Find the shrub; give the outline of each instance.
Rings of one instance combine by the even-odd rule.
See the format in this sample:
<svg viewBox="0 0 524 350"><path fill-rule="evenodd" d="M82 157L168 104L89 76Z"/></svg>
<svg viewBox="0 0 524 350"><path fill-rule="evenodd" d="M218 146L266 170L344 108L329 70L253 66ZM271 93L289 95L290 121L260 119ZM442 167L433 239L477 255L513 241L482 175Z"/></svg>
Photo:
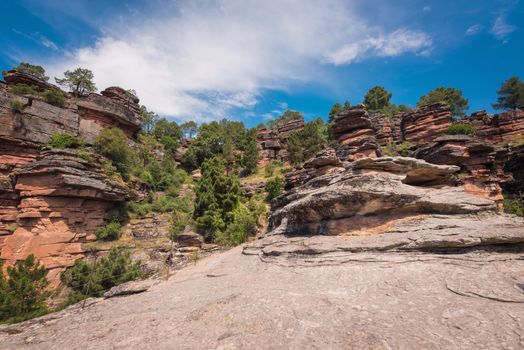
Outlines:
<svg viewBox="0 0 524 350"><path fill-rule="evenodd" d="M17 95L38 95L38 91L37 91L36 87L25 84L16 84L11 87L11 92Z"/></svg>
<svg viewBox="0 0 524 350"><path fill-rule="evenodd" d="M224 232L217 232L215 241L219 244L226 246L235 246L246 242L250 234L253 234L256 230L256 220L250 211L244 205L240 204L232 211L233 219Z"/></svg>
<svg viewBox="0 0 524 350"><path fill-rule="evenodd" d="M76 302L89 296L98 297L102 296L105 291L117 285L136 279L144 278L145 274L140 268L140 262L132 262L130 253L118 248L113 248L106 257L104 257L91 263L84 260L77 260L72 268L68 270L61 275L62 282L73 290L69 297L69 303Z"/></svg>
<svg viewBox="0 0 524 350"><path fill-rule="evenodd" d="M454 124L449 127L447 133L451 135L474 135L475 133L475 129L472 125L464 123L457 123L459 124Z"/></svg>
<svg viewBox="0 0 524 350"><path fill-rule="evenodd" d="M95 140L94 145L96 151L110 159L120 174L125 178L126 178L134 162L132 153L127 144L128 140L126 134L120 129L116 128L102 129L102 131Z"/></svg>
<svg viewBox="0 0 524 350"><path fill-rule="evenodd" d="M121 227L120 223L116 222L117 221L112 221L105 226L96 230L95 234L98 239L105 240L115 240L119 238L120 236L120 231Z"/></svg>
<svg viewBox="0 0 524 350"><path fill-rule="evenodd" d="M507 213L516 215L522 217L524 217L524 205L517 200L513 199L505 198L504 201L504 211Z"/></svg>
<svg viewBox="0 0 524 350"><path fill-rule="evenodd" d="M267 178L274 176L276 171L281 168L283 167L283 163L281 161L275 160L268 164L264 167L264 171L265 177L269 177Z"/></svg>
<svg viewBox="0 0 524 350"><path fill-rule="evenodd" d="M48 311L45 301L48 295L44 288L48 285L45 268L38 263L33 255L29 255L25 260L18 261L14 267L7 267L7 277L0 273L0 322L19 322L24 320L42 315ZM0 272L2 270L2 263L0 260Z"/></svg>
<svg viewBox="0 0 524 350"><path fill-rule="evenodd" d="M403 142L399 144L393 143L388 144L380 148L385 155L390 156L397 156L399 155L404 157L408 157L409 155L409 150L413 145L412 143L408 142Z"/></svg>
<svg viewBox="0 0 524 350"><path fill-rule="evenodd" d="M51 147L60 149L73 148L77 148L83 145L83 143L74 136L71 135L66 133L53 133L50 138L48 145Z"/></svg>
<svg viewBox="0 0 524 350"><path fill-rule="evenodd" d="M18 113L22 112L25 107L25 106L21 101L15 100L10 102L10 106L13 111Z"/></svg>
<svg viewBox="0 0 524 350"><path fill-rule="evenodd" d="M46 89L43 93L44 100L49 104L54 105L52 106L63 107L65 104L65 98L63 94L59 91L52 89Z"/></svg>
<svg viewBox="0 0 524 350"><path fill-rule="evenodd" d="M277 197L282 193L283 187L283 180L280 176L270 180L266 183L265 189L268 194L267 196L267 200L272 200L272 199Z"/></svg>

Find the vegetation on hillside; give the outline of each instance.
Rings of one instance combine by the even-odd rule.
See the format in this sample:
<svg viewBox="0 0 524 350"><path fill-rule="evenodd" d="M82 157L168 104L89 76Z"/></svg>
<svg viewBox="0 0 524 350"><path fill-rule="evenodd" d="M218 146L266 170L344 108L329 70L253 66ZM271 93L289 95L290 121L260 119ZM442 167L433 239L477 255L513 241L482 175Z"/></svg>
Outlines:
<svg viewBox="0 0 524 350"><path fill-rule="evenodd" d="M461 91L457 89L449 87L448 88L442 87L438 87L431 91L426 95L420 97L419 101L417 103L417 107L419 107L439 102L446 103L451 106L451 112L453 116L458 116L462 117L466 116L466 113L469 108L468 103L468 99L464 98Z"/></svg>
<svg viewBox="0 0 524 350"><path fill-rule="evenodd" d="M510 109L514 110L518 108L524 108L524 83L519 77L515 76L508 79L502 83L501 88L497 92L498 96L499 95L497 103L493 104L494 109Z"/></svg>
<svg viewBox="0 0 524 350"><path fill-rule="evenodd" d="M18 322L45 314L48 310L45 300L50 294L44 289L48 286L48 281L46 277L46 270L35 258L31 253L25 260L19 261L12 267L7 266L6 274L0 273L0 323L7 323ZM0 270L1 272L3 263L0 259Z"/></svg>

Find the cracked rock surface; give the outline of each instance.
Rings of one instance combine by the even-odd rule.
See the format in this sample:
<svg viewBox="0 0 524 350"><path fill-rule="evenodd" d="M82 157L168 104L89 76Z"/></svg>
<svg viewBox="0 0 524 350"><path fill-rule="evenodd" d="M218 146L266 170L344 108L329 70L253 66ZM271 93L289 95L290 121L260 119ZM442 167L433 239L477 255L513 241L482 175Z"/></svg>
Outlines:
<svg viewBox="0 0 524 350"><path fill-rule="evenodd" d="M242 348L273 349L347 348L352 349L456 349L487 348L517 349L524 347L524 262L521 249L514 245L512 251L491 249L473 250L456 254L413 251L397 252L335 252L336 257L325 254L299 254L282 265L278 260L265 260L256 255L242 254L242 247L204 259L180 272L169 280L151 287L147 292L118 298L89 300L84 309L77 305L58 313L21 324L1 327L0 349L231 349ZM325 263L317 263L322 255Z"/></svg>

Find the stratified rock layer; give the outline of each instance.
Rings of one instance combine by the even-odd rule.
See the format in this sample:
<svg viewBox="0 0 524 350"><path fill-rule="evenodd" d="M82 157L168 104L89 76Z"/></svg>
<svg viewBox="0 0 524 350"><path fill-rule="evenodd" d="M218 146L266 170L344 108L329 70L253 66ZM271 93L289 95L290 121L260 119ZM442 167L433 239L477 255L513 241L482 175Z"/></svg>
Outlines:
<svg viewBox="0 0 524 350"><path fill-rule="evenodd" d="M500 203L503 199L501 185L507 181L508 177L504 171L504 164L507 158L508 151L485 142L479 141L465 135L446 135L435 139L435 142L419 146L413 153L414 156L435 164L441 164L456 165L462 167L461 179L464 184L466 189L470 192L496 201Z"/></svg>
<svg viewBox="0 0 524 350"><path fill-rule="evenodd" d="M336 151L338 158L345 161L350 161L361 158L368 157L378 157L380 153L375 135L375 131L373 130L370 118L363 106L355 106L343 111L335 117L332 128L333 135L340 145Z"/></svg>
<svg viewBox="0 0 524 350"><path fill-rule="evenodd" d="M49 271L48 278L52 283L51 287L56 287L59 282L59 275L64 269L73 265L75 260L83 257L82 243L96 239L94 232L98 227L103 226L115 202L124 201L128 194L127 187L120 181L111 179L103 175L95 155L89 155L90 159L86 160L79 156L78 151L45 150L36 159L21 166L14 171L10 188L4 188L0 193L0 198L8 196L9 201L2 202L0 209L5 215L0 216L0 223L5 227L9 225L14 228L4 236L0 258L11 264L26 258L30 254L34 254Z"/></svg>
<svg viewBox="0 0 524 350"><path fill-rule="evenodd" d="M304 128L304 119L302 118L292 120L278 123L275 128L259 128L257 131L257 142L259 150L259 160L258 165L263 166L275 160L286 162L288 161L287 145L287 141L292 133L300 131Z"/></svg>

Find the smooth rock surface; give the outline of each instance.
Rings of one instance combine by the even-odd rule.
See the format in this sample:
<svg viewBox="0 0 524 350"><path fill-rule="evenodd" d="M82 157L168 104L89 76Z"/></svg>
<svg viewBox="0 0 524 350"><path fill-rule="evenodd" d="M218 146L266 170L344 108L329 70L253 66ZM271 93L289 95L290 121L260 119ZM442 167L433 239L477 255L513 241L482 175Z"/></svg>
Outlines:
<svg viewBox="0 0 524 350"><path fill-rule="evenodd" d="M516 349L524 347L524 307L523 303L524 263L522 251L516 252L478 250L460 254L440 254L415 252L393 253L368 252L358 253L340 252L346 258L320 264L307 262L312 256L306 254L284 264L275 260L265 262L259 256L242 254L242 246L227 252L204 259L180 272L168 281L152 287L147 292L120 298L88 300L85 310L76 305L61 312L20 324L0 327L0 349L193 349L442 349Z"/></svg>

